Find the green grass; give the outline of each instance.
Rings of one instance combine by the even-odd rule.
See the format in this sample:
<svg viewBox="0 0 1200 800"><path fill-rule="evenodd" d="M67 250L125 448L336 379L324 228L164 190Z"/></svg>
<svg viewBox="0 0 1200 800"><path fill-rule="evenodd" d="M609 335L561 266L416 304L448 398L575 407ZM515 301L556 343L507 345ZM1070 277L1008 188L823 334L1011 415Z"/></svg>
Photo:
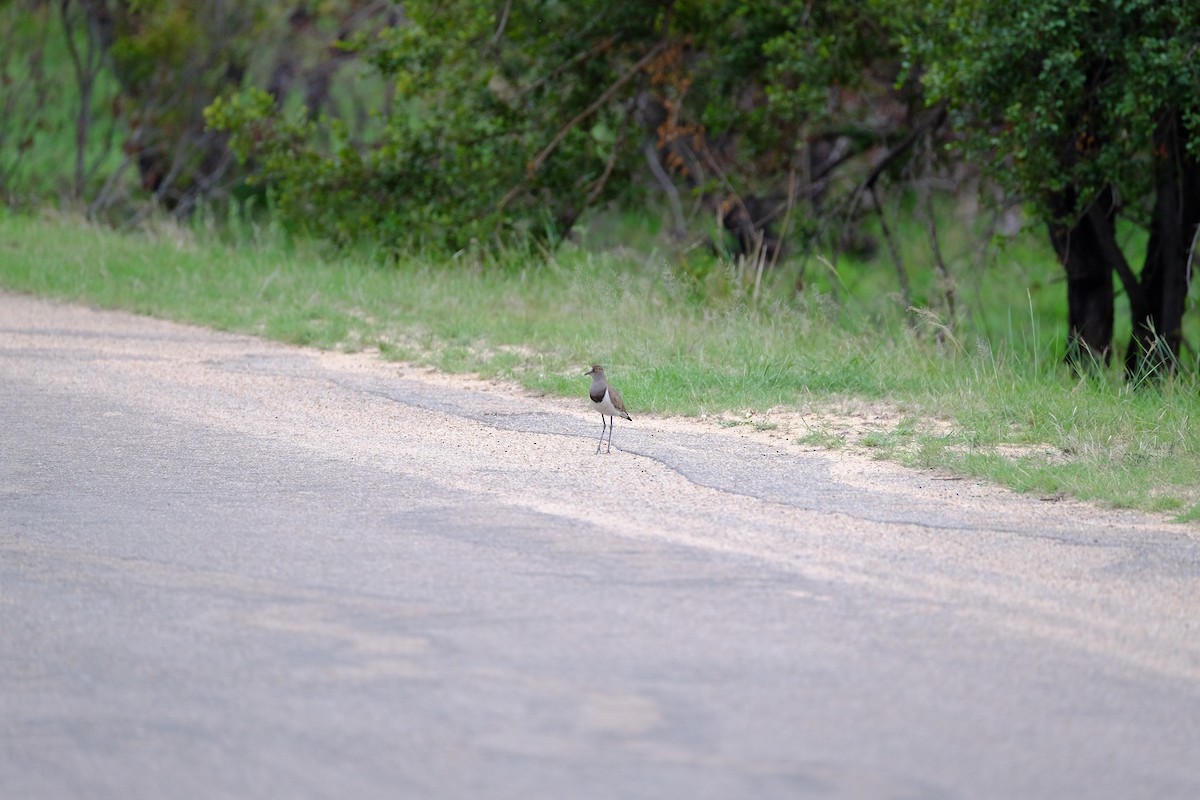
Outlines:
<svg viewBox="0 0 1200 800"><path fill-rule="evenodd" d="M1062 308L1053 304L1055 269L1032 243L1016 243L987 269L968 274L965 259L954 267L983 303L970 303L964 290L962 319L950 330L936 305L910 329L906 310L888 296L894 275L887 263L839 263L844 291L812 280L802 295L791 294L792 267L780 270L757 302L751 301L737 270L726 263L604 250L595 242L565 247L551 257L539 252L465 253L445 260L414 256L394 265L366 254L332 255L264 228L187 230L165 224L124 235L66 218L0 215L0 284L18 291L63 298L323 348L380 350L382 357L432 365L447 371L509 377L536 391L577 397L587 363L604 363L634 407L645 413L717 416L778 437L782 430L770 413L802 412L808 426L789 431L800 444L833 448L853 445L882 458L988 478L1018 490L1048 495L1065 494L1117 506L1164 512L1182 521L1200 521L1200 440L1192 421L1200 416L1195 364L1162 385L1130 389L1115 368L1081 381L1061 366ZM828 422L827 413L851 401L889 410L889 421L852 443ZM914 289L924 280L913 257Z"/></svg>

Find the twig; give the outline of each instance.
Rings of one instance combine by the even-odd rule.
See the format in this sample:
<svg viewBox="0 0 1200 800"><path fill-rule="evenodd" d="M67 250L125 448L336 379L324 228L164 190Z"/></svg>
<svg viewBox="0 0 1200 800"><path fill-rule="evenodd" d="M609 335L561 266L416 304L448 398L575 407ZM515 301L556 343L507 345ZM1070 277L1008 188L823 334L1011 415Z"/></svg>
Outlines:
<svg viewBox="0 0 1200 800"><path fill-rule="evenodd" d="M113 202L113 196L133 161L131 152L125 150L117 167L108 176L96 196L89 205L87 211L88 218L94 218L103 210L109 208ZM139 125L131 132L127 141L137 147L142 129Z"/></svg>
<svg viewBox="0 0 1200 800"><path fill-rule="evenodd" d="M592 103L562 127L548 145L530 162L529 172L534 174L568 134L572 130L602 107L627 83L665 49L665 43L660 43L652 48Z"/></svg>
<svg viewBox="0 0 1200 800"><path fill-rule="evenodd" d="M856 189L852 196L847 218L853 217L856 212L862 197L867 191L873 191L878 180L894 161L910 149L922 135L941 126L947 115L947 109L943 106L939 106L937 110L921 123L912 129L899 144L886 153L883 157L868 174L866 178Z"/></svg>
<svg viewBox="0 0 1200 800"><path fill-rule="evenodd" d="M593 57L606 50L611 48L616 41L616 37L609 36L602 39L586 50L580 52L546 74L518 90L518 97L523 96L535 90L545 83L552 79L568 68L578 63Z"/></svg>
<svg viewBox="0 0 1200 800"><path fill-rule="evenodd" d="M675 234L682 235L686 230L686 222L678 190L672 181L660 162L658 154L650 137L647 135L643 141L643 150L652 174L667 196L669 205L673 215L675 224Z"/></svg>
<svg viewBox="0 0 1200 800"><path fill-rule="evenodd" d="M1189 249L1189 253L1185 268L1185 295L1190 293L1193 275L1193 268L1195 255L1197 244L1197 240L1200 239L1200 225L1196 225L1195 229Z"/></svg>
<svg viewBox="0 0 1200 800"><path fill-rule="evenodd" d="M615 137L609 155L602 173L593 182L593 186L582 205L577 209L569 212L560 223L560 240L565 240L580 215L595 202L602 192L615 168L632 114L627 113L624 117Z"/></svg>
<svg viewBox="0 0 1200 800"><path fill-rule="evenodd" d="M493 47L497 44L502 36L506 26L511 8L512 0L506 0L502 9L501 16L497 28L492 37L490 43Z"/></svg>
<svg viewBox="0 0 1200 800"><path fill-rule="evenodd" d="M594 101L559 130L549 144L528 164L528 177L534 175L549 156L575 127L609 102L613 96L640 72L646 66L665 49L667 43L659 43L653 47ZM499 208L504 209L523 187L528 178L515 185L500 201Z"/></svg>
<svg viewBox="0 0 1200 800"><path fill-rule="evenodd" d="M781 226L779 237L779 245L772 255L770 267L774 268L782 251L790 225L795 203L796 187L796 172L794 160L789 169L788 186L788 192L785 211Z"/></svg>
<svg viewBox="0 0 1200 800"><path fill-rule="evenodd" d="M746 207L739 192L734 187L716 160L707 144L701 141L701 150L710 167L726 191L729 192L738 208L753 227L757 227L757 222Z"/></svg>
<svg viewBox="0 0 1200 800"><path fill-rule="evenodd" d="M922 184L923 203L935 269L940 279L947 306L949 325L952 329L956 322L956 299L954 283L944 259L940 244L933 200L933 189L929 182L933 171L932 156L933 149L932 130L927 130L926 134L925 155L925 175Z"/></svg>
<svg viewBox="0 0 1200 800"><path fill-rule="evenodd" d="M906 309L912 307L910 282L899 249L888 224L885 210L877 194L876 187L872 183L868 189L875 205L885 239L896 270L904 304ZM905 315L909 325L915 329L915 325L911 315Z"/></svg>
<svg viewBox="0 0 1200 800"><path fill-rule="evenodd" d="M912 130L875 165L864 179L847 198L839 202L838 206L845 209L844 219L847 226L857 213L864 195L874 191L875 185L892 163L910 149L924 132L934 130L942 125L947 115L945 106L939 106L935 111ZM835 209L828 214L823 215L819 229L810 240L801 259L800 275L802 276L805 266L816 243L827 231L836 217L840 215L840 209ZM825 174L854 155L851 151L842 155ZM817 185L815 179L811 185ZM823 176L816 180L824 180Z"/></svg>
<svg viewBox="0 0 1200 800"><path fill-rule="evenodd" d="M628 125L629 115L626 115L611 148L610 154L601 175L596 179L594 187L586 199L585 207L589 206L597 199L604 188L615 167Z"/></svg>
<svg viewBox="0 0 1200 800"><path fill-rule="evenodd" d="M86 51L82 55L76 43L70 13L70 0L62 0L60 8L61 21L68 50L74 70L80 98L75 121L74 200L82 200L85 191L86 177L86 145L89 138L92 119L91 106L95 81L104 54L96 55L98 48L95 40L93 22L87 11L83 12L85 33Z"/></svg>
<svg viewBox="0 0 1200 800"><path fill-rule="evenodd" d="M756 305L759 297L762 276L765 265L764 239L765 231L760 228L755 231L755 245L752 251L754 262L756 265L756 271L752 297L753 301Z"/></svg>

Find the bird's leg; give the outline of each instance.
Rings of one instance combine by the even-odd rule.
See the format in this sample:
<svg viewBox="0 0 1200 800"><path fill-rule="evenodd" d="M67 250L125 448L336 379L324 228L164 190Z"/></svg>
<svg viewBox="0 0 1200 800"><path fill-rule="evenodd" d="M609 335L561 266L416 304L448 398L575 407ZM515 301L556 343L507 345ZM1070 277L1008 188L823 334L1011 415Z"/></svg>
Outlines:
<svg viewBox="0 0 1200 800"><path fill-rule="evenodd" d="M608 446L606 452L611 454L611 442L612 434L615 423L615 417L611 416L609 418L609 423Z"/></svg>
<svg viewBox="0 0 1200 800"><path fill-rule="evenodd" d="M607 425L604 415L602 413L602 430L600 439L597 446L596 454L600 454L600 449L603 443L604 439L604 435L605 429Z"/></svg>

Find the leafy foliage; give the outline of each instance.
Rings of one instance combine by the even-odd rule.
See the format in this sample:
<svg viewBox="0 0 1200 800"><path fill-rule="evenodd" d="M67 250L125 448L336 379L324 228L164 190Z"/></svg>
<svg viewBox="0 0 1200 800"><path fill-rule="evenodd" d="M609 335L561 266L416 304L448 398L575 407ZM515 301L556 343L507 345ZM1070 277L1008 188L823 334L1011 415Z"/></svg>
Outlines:
<svg viewBox="0 0 1200 800"><path fill-rule="evenodd" d="M1200 221L1200 2L1192 0L1159 3L1148 0L1042 0L1016 5L990 0L959 3L937 0L923 25L912 26L907 44L914 61L928 68L924 78L931 95L953 108L967 152L985 157L998 180L1029 198L1050 226L1051 240L1068 275L1068 359L1084 372L1107 362L1112 352L1114 306L1113 275L1118 276L1128 299L1133 335L1125 353L1126 372L1135 383L1173 371L1179 362L1195 237ZM1141 274L1135 275L1117 237L1118 223L1126 220L1146 230L1148 239Z"/></svg>
<svg viewBox="0 0 1200 800"><path fill-rule="evenodd" d="M516 7L505 24L509 37L519 37L523 46L502 46L493 12L471 2L406 4L406 24L351 39L342 46L360 57L390 89L374 112L380 130L366 142L343 121L326 116L313 120L287 109L259 89L213 103L207 118L214 128L231 131L234 151L259 165L262 179L273 189L281 213L295 225L342 243L366 239L394 247L416 242L450 250L512 234L551 236L559 220L573 219L575 195L602 170L605 147L615 139L607 113L597 113L589 126L570 129L553 161L538 170L527 163L560 116L577 111L594 86L610 74L589 63L552 73L539 85L517 87L543 70L550 72L563 45L534 24L535 14ZM560 92L561 104L540 103L551 92ZM545 4L550 11L566 12L561 4Z"/></svg>
<svg viewBox="0 0 1200 800"><path fill-rule="evenodd" d="M7 205L20 206L54 190L53 179L62 177L36 162L41 144L49 139L61 138L67 124L65 120L46 112L45 108L63 108L63 86L70 83L66 75L56 74L46 50L53 46L49 7L14 2L0 7L0 196Z"/></svg>
<svg viewBox="0 0 1200 800"><path fill-rule="evenodd" d="M329 118L301 119L256 91L215 103L207 116L212 127L231 132L238 154L258 166L285 216L295 224L342 242L363 238L397 246L413 240L452 249L517 235L553 239L566 235L584 208L610 199L635 197L646 185L646 146L664 154L665 164L695 193L734 190L736 184L777 189L809 139L821 138L824 126L865 127L870 106L857 91L888 92L895 70L871 74L887 50L888 34L860 4L681 0L677 2L520 0L494 5L429 1L407 3L404 23L345 43L390 90L374 110L381 129L367 138Z"/></svg>
<svg viewBox="0 0 1200 800"><path fill-rule="evenodd" d="M67 37L87 39L90 47L100 46L107 57L103 66L110 69L120 89L112 103L113 118L122 125L124 163L112 177L122 175L130 164L135 167L140 186L161 207L187 214L224 179L231 165L222 138L204 128L203 110L212 98L229 87L240 85L248 69L256 38L263 28L269 6L259 0L237 3L221 0L201 4L172 0L67 0L62 8L75 10L64 21ZM119 198L123 188L112 179L92 204L94 208L110 204Z"/></svg>
<svg viewBox="0 0 1200 800"><path fill-rule="evenodd" d="M933 101L946 100L965 135L961 142L970 153L983 157L998 180L1038 203L1041 212L1050 215L1049 196L1072 186L1085 204L1110 185L1137 213L1139 200L1153 191L1154 132L1166 114L1181 111L1189 132L1188 149L1195 155L1200 149L1200 2L1185 0L1164 3L1153 0L1037 0L1017 4L987 0L934 0L919 29L910 28L905 42L912 63L924 68L923 81Z"/></svg>
<svg viewBox="0 0 1200 800"><path fill-rule="evenodd" d="M1069 275L1069 337L1106 364L1113 334L1112 274L1119 274L1132 312L1133 352L1150 352L1161 335L1167 350L1149 363L1171 363L1178 354L1193 218L1200 218L1200 129L1200 0L1037 0L1017 5L997 0L491 0L414 0L401 4L367 0L192 2L178 0L22 0L18 18L61 19L78 81L74 199L98 190L93 209L126 192L182 217L249 180L289 227L343 244L363 241L397 251L414 244L445 252L516 240L561 242L586 208L609 203L640 210L646 195L665 198L683 251L736 254L755 285L789 242L832 251L874 252L876 241L853 230L866 214L876 213L905 306L919 304L884 210L903 201L929 219L930 256L949 326L957 319L953 277L939 246L932 193L982 163L1002 186L1029 199L1056 230L1051 239ZM1147 255L1138 277L1113 232L1128 219L1146 229ZM80 158L102 129L90 121L107 113L108 158ZM4 120L0 140L24 147L37 127ZM11 198L10 164L33 158L0 151L0 175ZM28 105L35 69L23 65L31 80L0 97ZM946 114L953 120L958 149L943 149Z"/></svg>

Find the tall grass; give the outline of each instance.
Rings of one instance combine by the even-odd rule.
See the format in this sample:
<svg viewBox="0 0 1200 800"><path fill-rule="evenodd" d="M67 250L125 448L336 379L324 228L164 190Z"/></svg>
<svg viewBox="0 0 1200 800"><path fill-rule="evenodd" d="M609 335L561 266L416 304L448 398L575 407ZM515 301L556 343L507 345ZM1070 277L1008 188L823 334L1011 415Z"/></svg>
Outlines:
<svg viewBox="0 0 1200 800"><path fill-rule="evenodd" d="M844 442L834 428L820 428L822 413L852 399L893 409L896 423L862 442L882 457L987 477L1017 489L1052 496L1062 493L1116 505L1169 512L1184 520L1200 520L1200 440L1192 423L1200 411L1195 365L1161 384L1132 389L1114 368L1080 380L1061 365L1062 315L1054 266L1030 243L1017 242L986 270L963 275L965 289L988 302L960 302L960 320L948 320L930 288L928 309L916 314L897 302L887 265L846 261L815 272L801 295L791 291L795 273L779 269L755 302L735 264L693 254L690 260L604 248L594 241L556 251L465 252L448 259L412 255L396 263L371 253L333 254L267 227L221 224L192 230L162 223L127 236L65 218L0 215L0 286L325 348L377 349L383 357L515 379L529 388L566 396L581 392L580 371L591 362L604 363L642 413L692 415L797 410L814 422L808 440L834 447ZM914 296L924 292L926 278L914 272Z"/></svg>

